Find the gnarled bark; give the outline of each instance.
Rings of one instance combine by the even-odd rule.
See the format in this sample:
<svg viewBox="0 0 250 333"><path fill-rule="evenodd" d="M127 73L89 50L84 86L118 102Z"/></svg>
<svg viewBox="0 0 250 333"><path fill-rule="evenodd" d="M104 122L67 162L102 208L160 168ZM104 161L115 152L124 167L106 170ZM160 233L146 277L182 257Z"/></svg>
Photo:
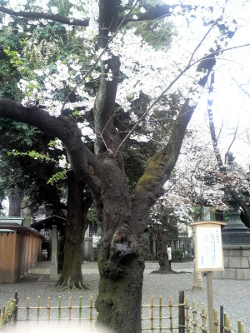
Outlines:
<svg viewBox="0 0 250 333"><path fill-rule="evenodd" d="M99 255L98 264L100 273L99 292L96 302L96 308L99 314L97 320L98 324L110 327L116 332L141 333L141 314L142 288L144 265L144 261L139 240L135 237L131 236L129 229L123 228L118 229L112 238L112 241L108 235L103 238Z"/></svg>

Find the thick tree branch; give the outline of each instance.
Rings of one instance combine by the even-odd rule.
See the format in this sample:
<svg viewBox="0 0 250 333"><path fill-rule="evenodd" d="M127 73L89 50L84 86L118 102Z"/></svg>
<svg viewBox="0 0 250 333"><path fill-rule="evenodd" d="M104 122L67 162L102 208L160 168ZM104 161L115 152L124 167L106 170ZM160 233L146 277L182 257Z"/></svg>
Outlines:
<svg viewBox="0 0 250 333"><path fill-rule="evenodd" d="M135 15L131 15L127 17L124 23L133 22L146 21L155 20L168 16L172 15L172 14L171 10L175 8L176 7L180 6L179 4L173 5L164 4L162 5L158 5L154 6L148 5L141 6L146 10L144 13L140 12ZM205 8L204 6L181 5L182 11L184 13L187 11L192 10L196 10L198 7ZM207 9L212 10L213 10L213 6L206 6ZM121 22L122 18L120 18Z"/></svg>
<svg viewBox="0 0 250 333"><path fill-rule="evenodd" d="M163 5L149 6L146 10L146 12L142 13L141 12L136 14L136 16L128 16L124 21L124 23L132 22L143 21L154 20L160 18L164 16L169 16L171 15L170 8L172 8L175 6L172 6L165 4Z"/></svg>
<svg viewBox="0 0 250 333"><path fill-rule="evenodd" d="M63 103L62 109L61 113L63 111L66 103L73 92L75 92L76 88L83 83L88 76L93 70L96 66L99 61L107 50L110 43L114 38L117 34L124 21L126 18L134 8L135 7L137 2L132 7L128 13L121 22L114 33L108 40L103 50L94 63L84 76L76 85L68 94L65 99Z"/></svg>
<svg viewBox="0 0 250 333"><path fill-rule="evenodd" d="M81 20L72 18L68 18L60 15L58 14L51 14L39 12L31 12L21 11L17 12L13 10L0 6L0 12L11 15L12 16L29 18L34 20L39 19L45 19L50 20L56 22L60 22L60 23L69 25L87 27L89 24L89 19Z"/></svg>
<svg viewBox="0 0 250 333"><path fill-rule="evenodd" d="M170 139L167 145L159 152L151 158L148 162L146 170L144 174L140 179L137 185L134 193L132 197L132 210L135 222L137 220L137 231L140 236L144 229L147 222L146 219L149 213L150 208L162 194L162 189L164 184L169 178L179 155L183 139L189 122L195 109L196 105L189 105L190 101L188 98L184 104L173 127Z"/></svg>
<svg viewBox="0 0 250 333"><path fill-rule="evenodd" d="M100 178L103 178L103 166L94 155L81 140L81 132L74 118L70 116L66 117L62 116L56 117L50 116L48 112L34 106L32 107L26 107L19 103L8 99L0 98L0 117L6 117L38 128L45 133L48 133L60 139L64 144L70 157L70 162L80 179L83 179L89 186L93 190L98 191Z"/></svg>

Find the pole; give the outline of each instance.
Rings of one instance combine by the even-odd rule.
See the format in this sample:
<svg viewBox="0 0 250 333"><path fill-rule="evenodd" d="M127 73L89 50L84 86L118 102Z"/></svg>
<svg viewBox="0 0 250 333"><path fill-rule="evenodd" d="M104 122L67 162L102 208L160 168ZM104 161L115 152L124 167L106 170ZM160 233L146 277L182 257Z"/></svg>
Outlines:
<svg viewBox="0 0 250 333"><path fill-rule="evenodd" d="M184 304L185 306L184 301L184 291L179 291L179 331L177 332L181 333L185 333L185 311Z"/></svg>
<svg viewBox="0 0 250 333"><path fill-rule="evenodd" d="M214 333L214 322L213 305L213 283L212 285L213 277L213 272L211 271L209 271L205 274L207 274L207 290L208 308L208 313L209 329L209 333Z"/></svg>

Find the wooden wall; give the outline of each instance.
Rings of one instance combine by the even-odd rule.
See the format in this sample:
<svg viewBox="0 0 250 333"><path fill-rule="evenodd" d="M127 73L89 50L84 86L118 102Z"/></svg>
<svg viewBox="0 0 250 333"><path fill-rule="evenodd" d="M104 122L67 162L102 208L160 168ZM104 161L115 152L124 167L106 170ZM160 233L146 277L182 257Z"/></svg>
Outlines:
<svg viewBox="0 0 250 333"><path fill-rule="evenodd" d="M42 238L38 235L24 231L19 229L15 229L13 233L0 233L0 283L13 283L18 281L21 276L28 272L28 271L41 257L41 250Z"/></svg>

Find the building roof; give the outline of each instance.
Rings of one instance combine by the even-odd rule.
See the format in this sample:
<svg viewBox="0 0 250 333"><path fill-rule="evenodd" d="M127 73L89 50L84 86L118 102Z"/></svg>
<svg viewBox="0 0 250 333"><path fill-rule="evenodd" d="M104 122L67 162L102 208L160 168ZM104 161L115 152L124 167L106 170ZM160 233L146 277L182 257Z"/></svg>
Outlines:
<svg viewBox="0 0 250 333"><path fill-rule="evenodd" d="M33 223L32 225L31 223L31 227L37 230L46 229L52 229L52 226L55 225L56 225L58 230L59 230L65 227L66 223L66 219L55 215L52 216Z"/></svg>
<svg viewBox="0 0 250 333"><path fill-rule="evenodd" d="M12 231L16 230L21 233L24 234L31 234L36 235L40 237L43 237L39 232L30 226L24 226L17 223L2 223L1 221L0 226L0 230L4 230L6 231L2 231L2 233L5 232L11 232L6 230L12 230L10 231Z"/></svg>
<svg viewBox="0 0 250 333"><path fill-rule="evenodd" d="M17 217L11 216L5 217L1 216L0 219L0 225L1 227L2 223L11 223L9 224L13 223L16 224L23 225L23 223L24 217Z"/></svg>
<svg viewBox="0 0 250 333"><path fill-rule="evenodd" d="M0 233L14 233L14 231L10 229L0 229Z"/></svg>

